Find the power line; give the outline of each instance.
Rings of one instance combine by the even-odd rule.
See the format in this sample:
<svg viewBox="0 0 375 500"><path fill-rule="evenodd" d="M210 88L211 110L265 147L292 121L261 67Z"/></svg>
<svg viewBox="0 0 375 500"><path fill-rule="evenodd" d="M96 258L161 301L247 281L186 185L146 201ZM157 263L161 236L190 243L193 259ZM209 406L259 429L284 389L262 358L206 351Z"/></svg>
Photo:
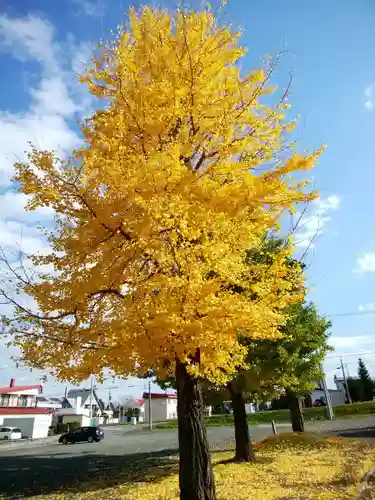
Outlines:
<svg viewBox="0 0 375 500"><path fill-rule="evenodd" d="M358 311L348 312L338 313L328 314L324 314L322 315L330 318L331 317L335 317L354 316L359 316L364 315L375 314L375 310L370 310L372 311Z"/></svg>
<svg viewBox="0 0 375 500"><path fill-rule="evenodd" d="M367 351L365 352L359 352L345 353L327 356L326 355L326 359L338 358L343 357L352 356L356 356L360 357L369 354L374 354L375 352L375 351Z"/></svg>

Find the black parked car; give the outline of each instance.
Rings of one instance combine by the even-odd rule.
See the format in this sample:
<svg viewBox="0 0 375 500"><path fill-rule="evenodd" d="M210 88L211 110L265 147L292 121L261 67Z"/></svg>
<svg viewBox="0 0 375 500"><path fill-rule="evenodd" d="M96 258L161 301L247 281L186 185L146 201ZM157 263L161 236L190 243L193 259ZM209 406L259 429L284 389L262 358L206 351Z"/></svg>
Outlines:
<svg viewBox="0 0 375 500"><path fill-rule="evenodd" d="M86 441L90 443L94 442L94 441L98 442L104 438L104 433L101 428L94 426L87 427L81 427L60 436L59 443L66 444Z"/></svg>

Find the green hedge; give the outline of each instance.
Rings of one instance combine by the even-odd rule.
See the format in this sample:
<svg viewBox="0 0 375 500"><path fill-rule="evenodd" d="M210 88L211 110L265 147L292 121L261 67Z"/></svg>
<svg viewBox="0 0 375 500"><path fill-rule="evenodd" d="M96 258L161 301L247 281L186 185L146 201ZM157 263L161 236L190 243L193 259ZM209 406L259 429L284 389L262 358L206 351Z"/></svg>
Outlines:
<svg viewBox="0 0 375 500"><path fill-rule="evenodd" d="M341 418L352 415L364 415L375 414L375 401L370 401L366 402L356 403L349 405L342 405L334 407L334 413L336 418ZM247 416L249 424L255 425L265 423L271 423L273 419L276 422L290 422L290 417L289 410L270 410L266 411L252 413ZM321 420L327 419L327 407L314 407L312 408L305 408L303 411L304 417L306 421ZM227 415L216 415L205 418L206 425L211 427L220 426L233 426L233 415L229 414ZM175 420L169 422L158 424L156 428L164 429L177 427L177 421Z"/></svg>
<svg viewBox="0 0 375 500"><path fill-rule="evenodd" d="M71 422L67 423L59 423L54 426L49 427L53 432L55 434L61 434L65 433L69 431L72 431L77 428L81 427L81 424L78 422Z"/></svg>
<svg viewBox="0 0 375 500"><path fill-rule="evenodd" d="M375 401L368 401L366 402L362 402L356 403L349 405L341 405L334 408L334 412L337 417L341 416L352 415L367 415L375 413Z"/></svg>

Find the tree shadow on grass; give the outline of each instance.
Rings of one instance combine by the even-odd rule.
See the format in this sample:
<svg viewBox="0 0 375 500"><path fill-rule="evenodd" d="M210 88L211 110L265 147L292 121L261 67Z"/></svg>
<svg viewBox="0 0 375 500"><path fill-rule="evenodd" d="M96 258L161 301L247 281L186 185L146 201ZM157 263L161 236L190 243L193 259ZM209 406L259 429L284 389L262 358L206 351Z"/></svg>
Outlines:
<svg viewBox="0 0 375 500"><path fill-rule="evenodd" d="M177 449L156 452L113 456L88 452L80 455L72 455L65 453L50 455L11 455L7 457L0 457L0 498L11 499L26 498L35 495L46 495L59 492L80 493L98 490L119 485L130 485L139 482L155 482L178 471Z"/></svg>

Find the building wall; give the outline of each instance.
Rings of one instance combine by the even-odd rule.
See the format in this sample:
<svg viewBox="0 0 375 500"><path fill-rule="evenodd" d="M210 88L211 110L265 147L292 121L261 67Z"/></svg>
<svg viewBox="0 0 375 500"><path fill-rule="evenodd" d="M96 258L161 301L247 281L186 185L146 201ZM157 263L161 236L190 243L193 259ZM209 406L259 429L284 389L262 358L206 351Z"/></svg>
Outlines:
<svg viewBox="0 0 375 500"><path fill-rule="evenodd" d="M55 413L56 413L57 416L72 415L72 414L77 415L83 415L89 417L89 410L78 407L79 408L61 408L57 409Z"/></svg>
<svg viewBox="0 0 375 500"><path fill-rule="evenodd" d="M62 422L69 424L67 423L77 422L82 426L90 426L90 420L89 416L83 414L79 415L75 414L73 415L69 414L71 415L63 415L62 418Z"/></svg>
<svg viewBox="0 0 375 500"><path fill-rule="evenodd" d="M246 402L245 407L246 414L250 414L255 412L256 410L255 405L252 403L247 403Z"/></svg>
<svg viewBox="0 0 375 500"><path fill-rule="evenodd" d="M48 401L37 401L36 407L41 408L58 409L62 408L62 404L60 403Z"/></svg>
<svg viewBox="0 0 375 500"><path fill-rule="evenodd" d="M34 421L33 437L34 439L39 438L44 438L48 436L49 427L52 425L52 415L36 415Z"/></svg>
<svg viewBox="0 0 375 500"><path fill-rule="evenodd" d="M331 399L332 406L336 406L340 405L345 404L345 393L339 390L329 390L329 392ZM322 399L326 403L326 399L323 390L317 389L311 393L311 397L313 405L318 399Z"/></svg>
<svg viewBox="0 0 375 500"><path fill-rule="evenodd" d="M332 404L332 406L336 406L345 404L346 400L345 393L341 391L329 391L330 393Z"/></svg>
<svg viewBox="0 0 375 500"><path fill-rule="evenodd" d="M49 428L52 424L52 415L0 415L0 425L16 426L20 428L24 436L35 439L48 437Z"/></svg>
<svg viewBox="0 0 375 500"><path fill-rule="evenodd" d="M9 394L20 395L39 395L40 392L38 388L34 388L30 389L24 389L19 391L15 391L9 392Z"/></svg>
<svg viewBox="0 0 375 500"><path fill-rule="evenodd" d="M32 390L29 391L22 391L10 393L4 393L0 394L0 407L36 407L36 394L29 394L26 392L31 392Z"/></svg>
<svg viewBox="0 0 375 500"><path fill-rule="evenodd" d="M161 399L157 398L151 400L152 416L152 422L163 421L173 419L177 419L177 399L165 398ZM149 421L149 402L146 398L145 402L144 421L147 422Z"/></svg>

